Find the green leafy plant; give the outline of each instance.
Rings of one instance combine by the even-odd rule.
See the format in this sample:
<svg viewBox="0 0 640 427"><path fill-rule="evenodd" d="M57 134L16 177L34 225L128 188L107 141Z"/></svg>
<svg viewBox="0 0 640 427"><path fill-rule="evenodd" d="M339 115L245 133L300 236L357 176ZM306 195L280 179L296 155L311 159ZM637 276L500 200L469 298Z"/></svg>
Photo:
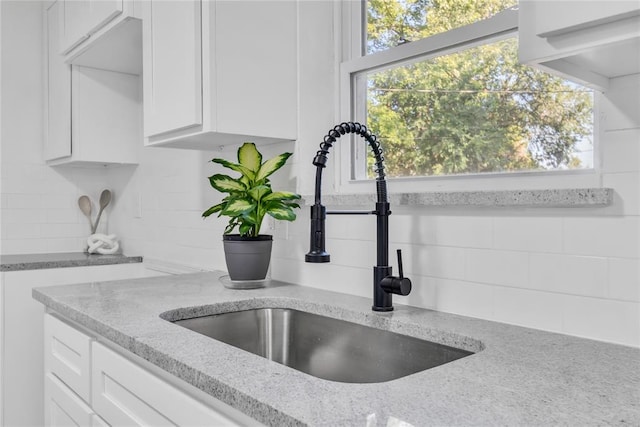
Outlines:
<svg viewBox="0 0 640 427"><path fill-rule="evenodd" d="M280 191L273 192L268 177L281 168L292 154L286 152L263 162L261 153L257 149L254 143L246 142L237 151L238 163L233 163L221 158L215 158L211 161L241 174L240 178L235 178L222 174L215 174L209 177L209 182L214 189L227 194L222 201L203 212L202 217L208 217L216 212L219 216L227 216L231 218L223 233L229 234L237 227L241 236L250 237L258 237L264 216L267 214L278 220L292 221L296 219L294 209L300 207L296 202L301 196L292 192Z"/></svg>

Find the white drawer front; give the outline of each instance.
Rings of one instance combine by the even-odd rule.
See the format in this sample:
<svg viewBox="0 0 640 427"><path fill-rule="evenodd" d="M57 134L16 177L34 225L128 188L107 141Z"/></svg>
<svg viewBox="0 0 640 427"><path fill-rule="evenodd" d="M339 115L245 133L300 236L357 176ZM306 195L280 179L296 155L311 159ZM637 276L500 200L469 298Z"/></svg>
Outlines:
<svg viewBox="0 0 640 427"><path fill-rule="evenodd" d="M94 411L111 425L124 426L205 426L234 426L238 425L223 415L193 398L101 344L94 341L92 351L92 398Z"/></svg>
<svg viewBox="0 0 640 427"><path fill-rule="evenodd" d="M51 372L83 399L90 403L90 355L92 338L50 315L46 313L44 326L45 330L45 372Z"/></svg>
<svg viewBox="0 0 640 427"><path fill-rule="evenodd" d="M56 377L49 372L45 377L45 425L58 427L77 426L92 426L93 410L77 396Z"/></svg>

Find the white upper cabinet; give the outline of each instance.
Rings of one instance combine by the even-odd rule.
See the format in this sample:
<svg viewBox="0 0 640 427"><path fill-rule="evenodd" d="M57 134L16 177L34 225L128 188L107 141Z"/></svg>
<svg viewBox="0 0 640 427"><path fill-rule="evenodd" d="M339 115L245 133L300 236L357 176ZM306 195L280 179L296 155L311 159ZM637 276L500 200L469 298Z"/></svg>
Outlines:
<svg viewBox="0 0 640 427"><path fill-rule="evenodd" d="M47 161L71 156L71 66L65 63L58 54L59 46L59 30L61 2L56 2L49 7L45 13L46 37L46 49L45 54L47 85L48 89L45 94L46 103L45 128L45 139L44 154Z"/></svg>
<svg viewBox="0 0 640 427"><path fill-rule="evenodd" d="M142 144L142 105L140 85L140 77L134 72L141 69L141 25L139 20L129 20L107 33L71 65L60 52L63 8L82 1L57 1L47 7L44 14L46 75L45 96L45 133L44 158L50 166L66 164L87 166L91 165L134 164L138 162L138 152ZM115 45L131 46L129 50L112 49ZM136 33L138 42L137 49L135 42ZM98 1L89 3L108 3Z"/></svg>
<svg viewBox="0 0 640 427"><path fill-rule="evenodd" d="M606 90L610 84L608 79L640 72L640 0L585 0L581 1L559 0L554 1L542 0L520 0L519 5L519 54L521 62L536 66L577 81L599 90Z"/></svg>
<svg viewBox="0 0 640 427"><path fill-rule="evenodd" d="M129 73L68 64L59 52L60 15L63 4L58 1L49 6L45 11L46 38L45 133L44 157L49 165L59 165L63 164L86 165L135 164L138 160L138 152L142 144L142 105L140 97L140 76Z"/></svg>
<svg viewBox="0 0 640 427"><path fill-rule="evenodd" d="M187 129L202 125L202 76L201 55L202 36L200 3L195 1L162 1L148 2L147 14L144 18L144 71L145 108L145 136L157 135L177 130Z"/></svg>
<svg viewBox="0 0 640 427"><path fill-rule="evenodd" d="M59 11L59 42L58 53L64 56L66 63L95 66L88 62L97 61L101 68L105 63L108 69L114 71L131 72L140 75L141 65L132 68L130 64L141 63L141 42L132 42L136 37L140 39L141 25L140 21L141 15L140 0L57 0ZM98 51L88 55L84 55L91 50ZM137 21L137 24L131 25L131 21ZM94 49L96 45L100 45L100 49ZM77 61L83 56L82 63ZM110 61L114 61L114 65L109 65Z"/></svg>
<svg viewBox="0 0 640 427"><path fill-rule="evenodd" d="M157 0L143 3L143 56L145 135L147 145L164 145L183 148L207 149L215 146L240 143L249 140L258 143L265 143L297 139L297 2L272 0L247 1L175 1Z"/></svg>
<svg viewBox="0 0 640 427"><path fill-rule="evenodd" d="M85 40L117 16L123 13L123 0L61 0L62 13L61 53L66 53Z"/></svg>

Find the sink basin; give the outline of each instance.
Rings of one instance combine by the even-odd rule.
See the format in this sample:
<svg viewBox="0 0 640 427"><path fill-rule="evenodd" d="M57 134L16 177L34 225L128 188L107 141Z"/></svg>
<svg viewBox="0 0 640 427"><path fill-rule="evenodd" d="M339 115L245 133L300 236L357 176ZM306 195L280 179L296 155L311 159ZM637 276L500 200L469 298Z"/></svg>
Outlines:
<svg viewBox="0 0 640 427"><path fill-rule="evenodd" d="M322 379L351 383L372 383L388 381L448 363L474 353L467 351L415 338L350 322L292 309L272 308L261 308L174 321L175 324Z"/></svg>

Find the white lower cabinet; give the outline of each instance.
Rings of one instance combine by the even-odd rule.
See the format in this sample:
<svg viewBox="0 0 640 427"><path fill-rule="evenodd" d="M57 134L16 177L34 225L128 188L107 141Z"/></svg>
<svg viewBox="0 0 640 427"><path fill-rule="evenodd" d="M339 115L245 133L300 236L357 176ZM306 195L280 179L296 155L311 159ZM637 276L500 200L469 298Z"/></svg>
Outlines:
<svg viewBox="0 0 640 427"><path fill-rule="evenodd" d="M44 364L46 373L53 373L80 397L86 401L90 401L90 388L91 344L92 338L80 332L50 315L45 315L44 329L45 345L45 355Z"/></svg>
<svg viewBox="0 0 640 427"><path fill-rule="evenodd" d="M44 347L46 341L43 322L44 306L32 297L32 289L38 287L124 279L152 276L160 273L146 271L142 263L58 268L0 272L0 426L43 426L43 364ZM73 365L79 362L78 355L64 346L77 346L62 333L57 333L58 340L52 344L59 364L69 363L69 379L78 367ZM90 389L87 382L85 390L87 396Z"/></svg>
<svg viewBox="0 0 640 427"><path fill-rule="evenodd" d="M46 426L90 426L94 425L101 426L107 425L91 408L52 373L47 373L45 376L45 412L44 417Z"/></svg>
<svg viewBox="0 0 640 427"><path fill-rule="evenodd" d="M159 426L203 425L218 426L238 426L235 422L211 408L192 398L183 392L120 355L99 343L93 343L92 376L92 393L94 409L111 425Z"/></svg>
<svg viewBox="0 0 640 427"><path fill-rule="evenodd" d="M228 426L257 425L261 424L210 396L199 400L185 390L191 386L185 383L183 389L176 385L182 381L174 377L170 382L167 373L160 374L157 367L151 368L149 363L125 351L116 351L67 323L57 316L45 313L45 426L52 426Z"/></svg>

